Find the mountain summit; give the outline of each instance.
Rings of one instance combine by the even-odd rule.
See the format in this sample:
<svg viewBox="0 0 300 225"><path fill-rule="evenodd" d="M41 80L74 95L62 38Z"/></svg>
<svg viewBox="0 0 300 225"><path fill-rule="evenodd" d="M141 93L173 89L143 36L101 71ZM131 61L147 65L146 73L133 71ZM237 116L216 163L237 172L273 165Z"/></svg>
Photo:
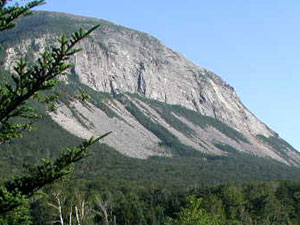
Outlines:
<svg viewBox="0 0 300 225"><path fill-rule="evenodd" d="M157 39L147 34L123 27L103 20L52 12L37 12L32 16L23 18L15 29L5 32L0 41L5 48L3 55L6 70L11 70L14 61L25 54L28 59L36 57L39 51L45 50L49 44L54 44L57 37L63 33L69 34L80 27L89 28L97 24L101 24L100 28L95 31L92 36L81 43L82 51L74 56L71 60L75 65L68 78L62 78L60 93L67 95L73 93L88 92L92 98L87 102L72 101L67 104L60 104L57 110L49 114L53 120L69 132L77 136L85 138L112 130L113 134L107 137L106 143L125 155L138 158L146 158L152 156L165 156L202 154L206 157L211 156L227 156L234 151L276 160L289 165L300 165L300 154L245 107L238 97L234 89L217 75L189 61L180 54L167 47Z"/></svg>

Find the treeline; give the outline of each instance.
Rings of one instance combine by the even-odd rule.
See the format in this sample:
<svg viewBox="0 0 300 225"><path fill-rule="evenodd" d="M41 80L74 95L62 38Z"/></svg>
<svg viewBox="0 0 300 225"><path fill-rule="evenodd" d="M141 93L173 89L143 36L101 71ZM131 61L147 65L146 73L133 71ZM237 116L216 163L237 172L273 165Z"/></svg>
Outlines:
<svg viewBox="0 0 300 225"><path fill-rule="evenodd" d="M58 185L50 187L44 191L48 194L43 197L38 197L30 202L30 215L34 224L38 225L51 224L61 224L59 220L63 219L65 224L69 224L70 218L74 223L71 224L78 224L77 218L82 225L108 225L112 224L123 225L159 225L168 224L172 225L179 224L183 225L212 224L222 224L226 225L239 224L255 225L274 224L300 224L300 183L286 182L270 182L247 184L232 184L220 185L212 187L196 187L190 190L172 190L162 187L153 187L132 186L132 184L124 184L117 187L108 185L104 186L100 186L91 182L83 183L79 180L75 183L63 182Z"/></svg>
<svg viewBox="0 0 300 225"><path fill-rule="evenodd" d="M228 145L220 144L216 146L229 154L228 156L190 155L183 155L171 157L151 157L146 160L137 159L124 156L114 149L104 144L97 143L92 148L93 156L78 164L70 181L49 187L29 201L27 208L22 208L10 215L10 219L5 219L5 225L9 220L13 224L62 224L61 219L66 224L70 224L70 217L73 224L77 224L78 217L81 225L105 224L132 225L141 224L185 225L210 224L300 224L299 211L300 187L299 183L277 182L242 184L257 181L270 181L278 179L299 180L299 168L291 167L269 159L256 157L248 154L242 153ZM81 142L82 140L64 130L57 124L53 122L49 116L45 116L43 120L36 123L36 132L25 132L22 141L16 140L3 145L3 149L0 153L0 176L4 177L11 174L18 175L26 174L28 166L22 167L25 163L38 163L40 158L55 158L65 148ZM167 131L152 122L131 102L125 102L130 113L142 121L146 128L155 132L160 132L163 144L174 151L178 150L178 141ZM109 116L115 116L101 104L102 99L109 101L111 97L103 94L94 92L83 86L79 87L91 96L90 101L106 112ZM167 117L175 107L177 112L191 113L191 112L172 105L170 109L153 101L156 110ZM74 84L68 86L62 86L61 92L65 93L65 99L69 99L68 95ZM181 124L171 118L168 122L179 129ZM186 215L194 214L193 221L186 220ZM194 121L207 121L195 115ZM223 185L217 185L230 182L241 184ZM42 112L46 109L36 107L37 110ZM204 188L203 184L212 185Z"/></svg>

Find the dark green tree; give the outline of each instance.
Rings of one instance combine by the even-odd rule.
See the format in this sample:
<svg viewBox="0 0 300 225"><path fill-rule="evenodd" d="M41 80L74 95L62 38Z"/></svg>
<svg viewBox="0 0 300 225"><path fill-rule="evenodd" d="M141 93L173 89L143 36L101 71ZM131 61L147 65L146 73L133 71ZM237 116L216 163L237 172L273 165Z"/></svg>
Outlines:
<svg viewBox="0 0 300 225"><path fill-rule="evenodd" d="M58 46L51 47L50 50L42 52L34 64L30 64L24 59L20 59L16 64L13 71L8 71L9 79L4 82L1 78L0 87L0 146L16 138L22 137L22 132L31 128L33 122L41 117L28 103L35 98L41 101L41 93L48 92L47 103L51 102L51 92L52 88L56 86L58 82L56 78L59 75L66 75L66 71L72 67L68 62L69 58L80 50L74 46L99 26L96 26L87 31L80 30L74 33L68 39L64 34L58 41ZM108 134L108 133L100 137L90 139L85 141L80 145L76 147L69 148L54 161L46 160L42 160L41 164L36 166L32 166L26 175L18 177L11 178L0 183L0 224L30 224L30 220L27 217L26 210L22 210L26 205L28 198L41 188L70 173L72 163L89 156L88 147ZM0 31L11 29L16 25L15 22L20 17L29 15L32 8L44 3L44 0L33 1L21 6L14 2L7 0L0 0ZM22 221L17 221L17 218L22 218ZM4 74L0 74L3 79Z"/></svg>
<svg viewBox="0 0 300 225"><path fill-rule="evenodd" d="M187 207L182 209L178 214L178 218L176 219L169 218L169 220L166 225L221 225L225 224L219 217L219 215L216 215L208 212L204 209L202 207L202 200L203 199L199 198L198 199L193 196L189 196L188 199L189 202Z"/></svg>

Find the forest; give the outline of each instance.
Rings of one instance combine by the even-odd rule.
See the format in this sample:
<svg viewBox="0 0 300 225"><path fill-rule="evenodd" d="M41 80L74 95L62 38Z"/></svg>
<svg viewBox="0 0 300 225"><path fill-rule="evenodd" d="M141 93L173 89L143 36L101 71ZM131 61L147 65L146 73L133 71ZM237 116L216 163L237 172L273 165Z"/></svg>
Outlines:
<svg viewBox="0 0 300 225"><path fill-rule="evenodd" d="M60 84L56 78L71 69L72 65L68 63L69 58L81 50L76 48L76 44L91 34L98 26L85 30L79 29L69 37L63 36L58 40L59 45L52 47L41 54L34 65L27 62L34 60L32 54L16 63L14 75L2 68L6 55L1 48L0 111L0 225L32 224L39 225L51 224L88 225L217 225L238 225L242 224L253 225L275 224L282 225L293 225L300 224L300 169L280 163L274 160L248 155L228 145L216 144L216 147L226 152L231 157L207 155L181 143L166 129L143 115L135 104L129 101L126 96L137 99L153 106L158 113L176 129L182 129L185 125L172 114L176 113L185 116L192 122L202 127L211 126L238 142L249 142L242 134L213 118L201 115L177 105L168 105L136 95L131 94L114 96L106 93L96 92L82 84L78 84L72 74L69 84ZM100 108L111 117L117 116L102 101L109 98L116 98L125 105L129 113L161 140L160 144L171 151L175 156L171 158L165 157L150 157L146 159L136 159L125 156L107 145L98 141L104 139L109 133L83 140L69 133L53 122L45 112L56 109L55 101L66 104L74 99L84 102L88 99ZM42 0L32 1L24 5L8 5L9 1L4 0L0 2L0 32L15 28L18 17L29 16L31 9L45 2ZM289 145L279 138L270 138L259 136L261 140L270 144L279 151ZM186 127L185 131L189 134L194 131ZM75 118L77 112L72 111ZM77 93L78 88L83 92Z"/></svg>
<svg viewBox="0 0 300 225"><path fill-rule="evenodd" d="M49 186L35 196L23 207L14 212L14 216L19 215L22 219L27 218L28 222L23 224L41 224L63 224L60 220L67 224L72 220L74 224L85 224L89 225L100 224L130 224L153 225L164 224L168 225L175 224L189 225L208 224L299 224L300 183L278 181L270 182L258 182L247 184L226 184L214 186L198 186L186 189L172 189L167 186L143 186L129 182L116 185L104 184L104 182L94 181L84 182L80 179L69 178L60 181L53 185Z"/></svg>

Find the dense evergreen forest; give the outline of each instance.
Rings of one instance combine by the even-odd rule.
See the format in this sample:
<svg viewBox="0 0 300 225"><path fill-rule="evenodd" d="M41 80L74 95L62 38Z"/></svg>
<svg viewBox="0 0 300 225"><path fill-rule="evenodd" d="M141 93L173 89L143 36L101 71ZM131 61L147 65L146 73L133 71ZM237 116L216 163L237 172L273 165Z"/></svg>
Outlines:
<svg viewBox="0 0 300 225"><path fill-rule="evenodd" d="M76 207L81 216L81 224L180 224L299 224L300 183L288 181L273 181L281 175L281 179L298 180L298 168L289 167L279 163L256 157L250 158L246 155L235 155L231 157L203 160L202 155L192 161L189 156L181 156L173 158L156 157L145 160L126 157L105 144L95 143L92 147L93 155L75 166L72 174L45 188L28 201L27 209L21 211L35 224L50 224L56 221L60 224L60 218L59 203L62 208L61 215L67 225L71 215L75 225L76 217ZM52 150L57 149L57 145L64 147L80 143L80 139L70 134L51 121L48 116L36 123L36 132L26 132L23 139L5 145L5 151L1 153L1 172L2 176L7 175L6 171L13 171L17 174L22 175L31 163L37 163L42 156L49 158L55 158L60 153ZM190 215L191 212L194 216L187 216L193 221L185 221L186 214ZM55 144L47 139L54 136ZM45 135L50 132L51 136Z"/></svg>
<svg viewBox="0 0 300 225"><path fill-rule="evenodd" d="M95 27L86 32L80 31L76 33L68 40L65 36L60 39L60 47L53 47L51 51L43 54L34 66L30 66L22 59L16 66L15 75L10 77L11 73L1 68L0 89L0 225L32 224L39 225L51 224L88 225L163 225L232 225L236 224L263 225L273 224L284 225L300 224L300 170L296 167L291 167L273 160L242 153L230 146L219 144L215 146L228 154L221 156L207 155L183 144L165 128L154 123L142 114L136 105L128 101L125 95L115 96L105 93L96 92L76 81L76 77L71 77L69 83L60 85L54 80L57 75L72 67L64 61L78 51L72 47L92 32ZM136 159L124 156L116 150L97 141L104 136L85 141L65 131L45 114L45 110L55 110L54 100L66 104L75 98L83 102L87 99L112 117L117 116L103 104L104 99L114 98L126 105L126 109L145 127L153 132L161 141L161 145L173 152L175 157L151 157L147 159ZM192 122L201 126L212 126L235 141L247 142L246 138L239 132L212 118L201 115L176 105L168 105L136 95L130 96L151 105L175 129L183 129L185 125L173 116L174 112L187 117ZM22 7L18 6L6 7L7 1L0 1L0 31L15 27L13 21L45 1L34 1ZM269 139L260 135L261 140L269 143L279 150L289 144L278 138ZM2 48L0 55L1 66L5 59L5 54ZM1 36L0 43L9 42L10 38ZM83 94L73 90L84 90ZM186 128L187 134L193 131ZM46 94L37 97L40 92ZM51 23L51 29L56 27ZM73 110L74 118L77 112ZM31 55L28 60L33 60Z"/></svg>
<svg viewBox="0 0 300 225"><path fill-rule="evenodd" d="M69 219L72 212L75 220L75 211L77 207L81 214L81 224L139 224L143 225L166 224L196 224L262 224L299 224L300 218L299 204L300 198L300 184L291 182L265 182L246 184L227 184L210 187L206 186L195 186L194 188L186 190L182 189L172 189L165 186L157 186L151 185L147 186L135 185L131 182L116 185L112 185L91 181L86 183L79 179L65 180L44 190L47 193L36 197L30 201L31 215L35 224L51 224L52 221L57 221L60 217L60 213L58 207L61 203L62 211L62 215L66 224ZM185 217L182 212L187 213L189 219L185 221ZM195 199L199 204L195 206Z"/></svg>

